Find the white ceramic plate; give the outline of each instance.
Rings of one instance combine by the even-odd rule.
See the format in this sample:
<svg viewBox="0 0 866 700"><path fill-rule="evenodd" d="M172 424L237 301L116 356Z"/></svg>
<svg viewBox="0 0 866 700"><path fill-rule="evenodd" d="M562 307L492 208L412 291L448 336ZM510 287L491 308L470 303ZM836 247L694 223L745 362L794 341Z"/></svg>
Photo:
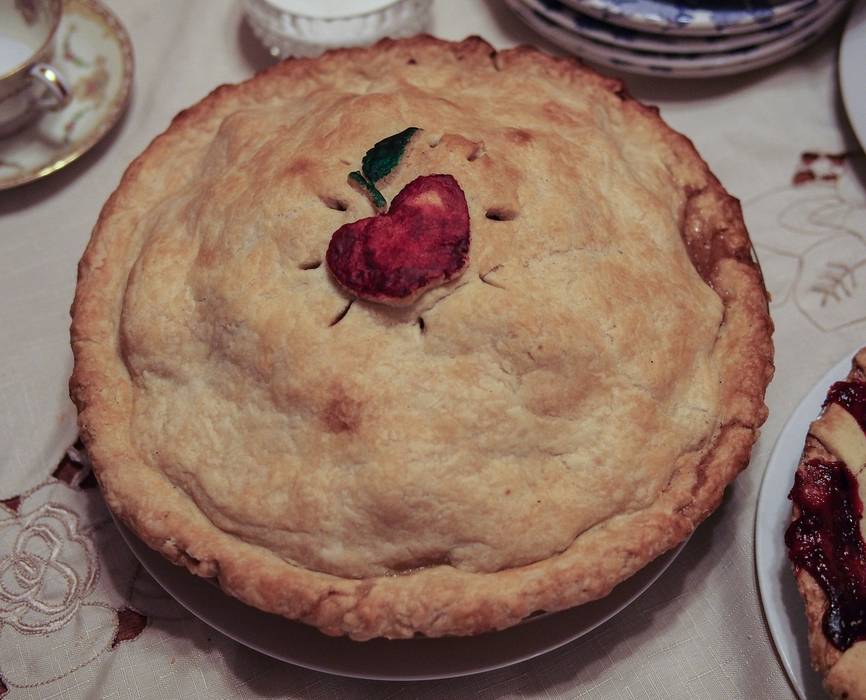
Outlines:
<svg viewBox="0 0 866 700"><path fill-rule="evenodd" d="M714 0L710 2L703 0L563 0L567 4L580 11L619 25L663 34L716 35L754 31L785 21L813 4L815 0Z"/></svg>
<svg viewBox="0 0 866 700"><path fill-rule="evenodd" d="M640 596L669 567L684 545L660 557L634 576L618 586L604 599L562 612L538 616L510 629L474 637L429 639L352 641L346 638L329 637L308 626L257 610L223 593L217 586L172 564L150 548L118 522L118 527L126 542L151 576L188 610L214 628L241 643L274 658L307 668L343 676L394 681L426 680L460 676L497 669L529 659L562 646L582 636L611 618Z"/></svg>
<svg viewBox="0 0 866 700"><path fill-rule="evenodd" d="M825 32L847 7L847 0L841 0L823 12L810 24L778 40L761 45L717 53L676 54L631 50L627 48L602 43L564 29L543 15L533 10L522 0L506 0L507 5L529 26L548 39L570 52L595 63L637 74L683 78L701 78L735 74L759 68L782 60L800 51Z"/></svg>
<svg viewBox="0 0 866 700"><path fill-rule="evenodd" d="M660 34L619 26L577 11L559 0L523 0L526 5L566 30L596 41L629 49L662 53L719 53L780 40L810 24L826 10L837 4L838 0L817 0L790 19L759 30L743 33L705 36Z"/></svg>
<svg viewBox="0 0 866 700"><path fill-rule="evenodd" d="M810 666L806 618L802 601L788 560L784 537L791 516L791 504L788 498L810 424L819 414L828 389L833 382L844 379L850 370L855 349L843 358L817 382L797 407L782 430L770 457L762 482L757 505L755 529L755 554L758 585L766 619L778 653L789 679L802 700L825 697L820 677Z"/></svg>
<svg viewBox="0 0 866 700"><path fill-rule="evenodd" d="M852 12L843 35L839 56L839 81L844 104L850 122L862 148L866 149L866 0L860 0Z"/></svg>

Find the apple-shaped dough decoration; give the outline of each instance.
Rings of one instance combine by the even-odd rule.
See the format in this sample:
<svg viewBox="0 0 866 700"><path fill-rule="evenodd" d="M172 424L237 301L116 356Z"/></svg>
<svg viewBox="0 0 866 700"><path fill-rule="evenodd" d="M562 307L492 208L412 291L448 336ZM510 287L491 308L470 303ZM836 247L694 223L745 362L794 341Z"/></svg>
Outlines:
<svg viewBox="0 0 866 700"><path fill-rule="evenodd" d="M468 208L464 194L455 178L445 173L418 177L403 188L393 201L388 212L343 225L332 236L326 256L328 266L337 282L354 295L365 300L396 306L410 305L430 288L451 280L462 272L467 263L470 241L470 224Z"/></svg>
<svg viewBox="0 0 866 700"><path fill-rule="evenodd" d="M454 177L447 174L422 175L406 185L394 199L388 211L384 213L387 203L375 185L392 172L402 158L407 146L421 129L411 127L377 143L364 157L361 170L349 174L349 181L370 197L378 214L342 226L332 235L326 257L327 264L335 280L354 296L370 301L395 306L410 305L430 288L444 283L458 276L467 265L470 242L470 220L465 195Z"/></svg>

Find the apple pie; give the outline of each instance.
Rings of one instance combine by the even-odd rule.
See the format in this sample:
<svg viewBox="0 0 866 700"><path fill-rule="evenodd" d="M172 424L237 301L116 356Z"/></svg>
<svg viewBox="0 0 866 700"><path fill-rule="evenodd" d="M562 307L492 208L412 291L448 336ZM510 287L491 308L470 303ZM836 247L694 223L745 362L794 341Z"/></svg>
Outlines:
<svg viewBox="0 0 866 700"><path fill-rule="evenodd" d="M599 598L658 556L682 542L717 506L728 483L744 468L766 412L763 396L773 368L767 296L737 201L726 193L691 143L627 93L620 82L526 46L498 52L477 37L454 43L423 36L280 63L241 84L223 86L183 113L132 163L103 209L80 264L71 331L75 361L71 385L82 433L108 506L151 547L255 607L356 639L476 634L513 625L538 611L557 611Z"/></svg>

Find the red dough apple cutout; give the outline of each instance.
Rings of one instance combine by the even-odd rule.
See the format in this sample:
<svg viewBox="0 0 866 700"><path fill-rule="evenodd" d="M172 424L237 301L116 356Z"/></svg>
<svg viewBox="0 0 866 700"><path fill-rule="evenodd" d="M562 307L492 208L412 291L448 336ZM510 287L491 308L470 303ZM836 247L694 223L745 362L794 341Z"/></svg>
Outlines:
<svg viewBox="0 0 866 700"><path fill-rule="evenodd" d="M327 264L335 280L351 294L364 300L395 306L410 305L429 289L447 282L460 274L467 264L470 244L470 218L465 196L454 176L445 174L419 176L404 187L394 199L388 211L341 226L331 237L326 257ZM365 155L363 171L350 174L350 180L361 184L377 209L384 209L385 201L374 185L395 167L409 141L420 130L413 127L378 143Z"/></svg>
<svg viewBox="0 0 866 700"><path fill-rule="evenodd" d="M465 196L457 181L450 175L437 174L419 177L404 187L394 200L388 212L344 225L333 234L325 258L334 278L351 293L365 300L398 306L409 305L430 288L448 281L461 273L467 263L470 241L470 220Z"/></svg>

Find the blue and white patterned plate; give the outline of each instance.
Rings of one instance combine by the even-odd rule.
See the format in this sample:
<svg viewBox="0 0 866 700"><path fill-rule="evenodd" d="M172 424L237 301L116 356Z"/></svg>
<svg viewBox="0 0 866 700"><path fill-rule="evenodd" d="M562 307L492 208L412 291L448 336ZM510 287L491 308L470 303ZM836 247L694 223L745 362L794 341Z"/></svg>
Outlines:
<svg viewBox="0 0 866 700"><path fill-rule="evenodd" d="M564 0L566 4L580 11L611 23L650 32L670 34L711 35L751 32L777 24L790 18L809 5L812 0Z"/></svg>
<svg viewBox="0 0 866 700"><path fill-rule="evenodd" d="M710 53L723 52L764 43L782 38L815 21L819 14L834 4L837 0L813 0L792 18L754 32L710 36L676 35L662 35L611 24L577 11L557 0L523 0L527 5L563 28L599 42L640 50L667 53Z"/></svg>
<svg viewBox="0 0 866 700"><path fill-rule="evenodd" d="M506 0L507 5L528 25L554 43L588 61L628 72L650 75L682 78L707 77L735 74L772 64L785 58L804 48L826 31L848 6L848 0L837 0L805 27L778 40L725 52L682 54L633 50L621 46L602 43L564 29L527 5L525 0Z"/></svg>

